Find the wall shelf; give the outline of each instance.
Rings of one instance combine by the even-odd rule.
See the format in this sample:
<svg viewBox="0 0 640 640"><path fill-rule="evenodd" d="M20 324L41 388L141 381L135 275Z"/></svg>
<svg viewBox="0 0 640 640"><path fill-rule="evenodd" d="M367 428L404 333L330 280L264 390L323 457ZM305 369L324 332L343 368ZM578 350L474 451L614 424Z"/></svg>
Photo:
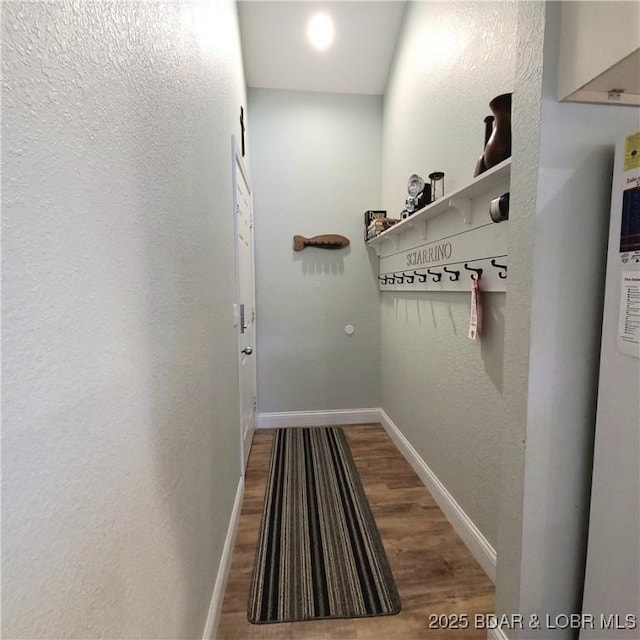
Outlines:
<svg viewBox="0 0 640 640"><path fill-rule="evenodd" d="M367 242L379 258L379 287L381 291L469 291L476 271L480 276L480 286L485 291L506 292L508 275L508 221L494 223L490 218L489 205L491 200L509 191L511 163L508 159L474 179L467 185L425 207Z"/></svg>
<svg viewBox="0 0 640 640"><path fill-rule="evenodd" d="M427 221L450 211L457 211L462 218L463 223L468 226L471 222L471 200L475 197L489 192L496 186L510 178L511 162L509 158L479 176L467 185L426 206L377 236L367 241L367 245L373 248L380 257L382 243L388 240L393 240L396 250L398 250L401 235L417 229L422 240L427 240Z"/></svg>

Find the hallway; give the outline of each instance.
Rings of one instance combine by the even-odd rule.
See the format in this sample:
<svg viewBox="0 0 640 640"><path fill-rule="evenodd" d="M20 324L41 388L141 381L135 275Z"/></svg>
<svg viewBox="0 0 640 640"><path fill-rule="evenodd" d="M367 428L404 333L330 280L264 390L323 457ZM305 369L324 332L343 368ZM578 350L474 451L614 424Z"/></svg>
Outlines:
<svg viewBox="0 0 640 640"><path fill-rule="evenodd" d="M486 630L473 630L474 615L494 612L494 587L447 520L427 490L381 426L373 425L344 426L344 430L378 526L400 595L403 608L398 615L356 619L253 625L247 622L247 599L261 517L264 492L274 430L259 430L255 436L245 480L245 492L217 636L218 640L308 640L320 638L337 640L374 639L413 640L417 638L485 640ZM466 614L471 622L468 629L445 631L433 617L437 615Z"/></svg>
<svg viewBox="0 0 640 640"><path fill-rule="evenodd" d="M15 639L215 639L215 627L223 637L486 638L487 631L428 629L430 614L567 615L582 612L615 141L638 129L638 107L558 101L563 16L568 6L581 14L595 6L602 12L579 28L599 59L612 44L640 45L640 2L330 2L336 21L334 49L313 52L304 38L307 12L315 3L235 0L2 1L2 638ZM271 433L263 428L301 424L363 424L346 428L402 595L403 611L395 617L304 624L248 626L245 610ZM484 286L489 270L503 264L501 289L481 291L481 321L470 333L471 274L453 290L438 271L427 289L404 269L451 232L451 260L486 260ZM241 151L254 206L255 342L244 322L237 273L232 140ZM619 590L640 603L636 547L623 554L615 534L639 538L626 520L640 521L633 509L614 517L601 515L602 540L613 549L591 583L608 585L594 613L614 613ZM483 148L483 124L495 95L513 94L511 159L496 193L471 193L484 177L473 175ZM442 198L382 238L367 242L363 227L366 212L407 213L408 177L446 174ZM637 359L623 377L613 368L607 375L612 394L610 424L638 437ZM625 465L605 454L608 492L602 504L624 505L620 490L637 502L638 455ZM489 267L490 254L470 255L462 233L481 229L506 241L505 261ZM351 243L335 251L293 250L292 237L338 233ZM258 429L243 502L243 414L256 418ZM240 353L257 366L256 394L241 388ZM491 219L489 201L510 194L509 219L496 224ZM243 509L221 626L218 626L237 515ZM276 57L283 52L297 83L282 87ZM398 288L380 284L390 257ZM276 73L273 83L256 79L254 63ZM515 640L514 629L489 631L490 640ZM362 86L365 68L376 72L377 86ZM558 630L557 640L575 640L572 630ZM637 448L612 437L630 457ZM617 324L609 322L612 352ZM370 26L385 27L385 42Z"/></svg>

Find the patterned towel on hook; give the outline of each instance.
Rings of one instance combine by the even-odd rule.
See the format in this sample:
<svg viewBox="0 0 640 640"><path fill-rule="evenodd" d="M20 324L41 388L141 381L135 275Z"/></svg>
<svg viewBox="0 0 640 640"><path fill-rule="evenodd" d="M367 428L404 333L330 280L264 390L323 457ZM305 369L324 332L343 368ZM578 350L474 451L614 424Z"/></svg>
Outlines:
<svg viewBox="0 0 640 640"><path fill-rule="evenodd" d="M482 317L480 300L479 279L473 278L472 276L471 304L469 330L468 337L473 340L477 340L479 338L481 330L481 315Z"/></svg>

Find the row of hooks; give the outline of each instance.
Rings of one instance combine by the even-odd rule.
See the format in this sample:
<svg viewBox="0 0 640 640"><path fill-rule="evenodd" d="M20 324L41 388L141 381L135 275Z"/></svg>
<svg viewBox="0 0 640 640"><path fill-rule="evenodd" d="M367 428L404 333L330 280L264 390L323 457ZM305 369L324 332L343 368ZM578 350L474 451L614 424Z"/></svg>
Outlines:
<svg viewBox="0 0 640 640"><path fill-rule="evenodd" d="M405 281L410 284L417 278L418 283L425 283L430 275L434 284L439 282L443 279L443 274L447 274L450 281L454 282L460 280L461 270L449 269L445 265L441 271L433 270L428 267L425 274L415 270L412 272L395 272L377 276L382 284L403 284ZM484 268L478 268L470 267L468 263L464 263L464 269L470 272L470 277L475 280L481 280ZM498 264L495 259L491 259L489 264L498 270L498 277L502 279L507 279L507 265Z"/></svg>

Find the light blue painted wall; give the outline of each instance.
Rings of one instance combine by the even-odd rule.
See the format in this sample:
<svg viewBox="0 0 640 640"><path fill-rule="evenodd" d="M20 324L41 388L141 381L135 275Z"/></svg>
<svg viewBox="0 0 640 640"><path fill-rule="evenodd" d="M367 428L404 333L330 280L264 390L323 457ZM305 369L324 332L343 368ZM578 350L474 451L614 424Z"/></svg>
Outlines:
<svg viewBox="0 0 640 640"><path fill-rule="evenodd" d="M410 294L386 292L381 295L381 373L382 407L488 540L496 545L499 492L499 437L505 421L503 358L505 294L497 293L483 295L484 337L478 343L467 339L470 295L462 293L420 293ZM386 208L399 214L406 195L406 182L413 171L426 178L431 171L444 170L446 193L472 181L474 166L483 148L484 118L489 112L488 103L497 94L513 91L516 9L513 3L428 3L410 3L385 96L383 147L383 195Z"/></svg>
<svg viewBox="0 0 640 640"><path fill-rule="evenodd" d="M237 342L231 314L235 296L230 136L239 129L238 114L245 95L235 3L230 1L141 3L118 0L108 3L2 2L2 295L2 636L9 638L201 638L240 475Z"/></svg>
<svg viewBox="0 0 640 640"><path fill-rule="evenodd" d="M514 612L543 617L581 612L599 364L604 282L614 148L617 139L638 126L640 108L563 103L556 100L560 13L559 3L521 3L518 8L518 56L516 87L520 100L514 112L514 150L512 182L514 216L510 221L510 254L520 256L509 275L510 285L506 308L505 391L509 420L503 435L501 459L502 479L499 522L496 607L499 613ZM572 629L548 629L543 627L508 633L509 638L575 638Z"/></svg>
<svg viewBox="0 0 640 640"><path fill-rule="evenodd" d="M377 261L363 244L363 211L380 208L382 105L381 97L257 89L250 89L248 119L251 132L256 248L258 408L260 412L346 409L380 406L379 348L380 324ZM293 234L309 236L332 232L349 237L350 247L335 251L310 248L294 253L292 245ZM355 333L348 337L343 330L348 323L355 327Z"/></svg>

